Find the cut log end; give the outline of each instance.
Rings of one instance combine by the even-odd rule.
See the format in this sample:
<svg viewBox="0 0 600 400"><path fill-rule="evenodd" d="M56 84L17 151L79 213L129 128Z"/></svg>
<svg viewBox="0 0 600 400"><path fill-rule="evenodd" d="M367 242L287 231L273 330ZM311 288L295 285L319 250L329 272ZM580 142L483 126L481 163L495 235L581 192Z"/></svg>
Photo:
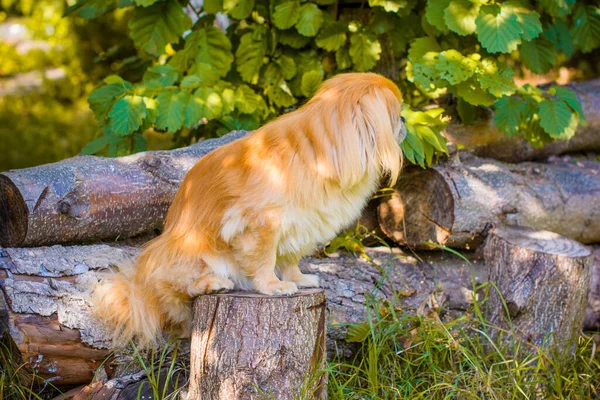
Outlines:
<svg viewBox="0 0 600 400"><path fill-rule="evenodd" d="M0 210L0 246L5 247L12 247L19 246L25 239L27 233L28 219L28 211L24 200L19 190L13 182L6 176L0 174Z"/></svg>
<svg viewBox="0 0 600 400"><path fill-rule="evenodd" d="M428 248L422 243L433 240L441 244L445 243L451 232L454 221L454 201L451 190L446 181L436 170L421 170L413 169L405 172L397 184L394 192L390 197L382 199L378 208L379 219L382 230L388 237L401 244L419 248Z"/></svg>
<svg viewBox="0 0 600 400"><path fill-rule="evenodd" d="M520 226L513 225L494 228L492 233L496 236L515 246L528 249L532 251L548 254L573 258L578 257L589 257L592 253L589 248L573 240L549 231L533 230L529 228Z"/></svg>
<svg viewBox="0 0 600 400"><path fill-rule="evenodd" d="M322 371L325 359L325 318L326 306L325 291L317 289L302 290L291 296L266 296L253 293L239 292L200 296L194 302L194 322L191 347L191 374L188 399L219 399L236 400L264 397L279 399L306 398L322 399L326 397L326 376Z"/></svg>

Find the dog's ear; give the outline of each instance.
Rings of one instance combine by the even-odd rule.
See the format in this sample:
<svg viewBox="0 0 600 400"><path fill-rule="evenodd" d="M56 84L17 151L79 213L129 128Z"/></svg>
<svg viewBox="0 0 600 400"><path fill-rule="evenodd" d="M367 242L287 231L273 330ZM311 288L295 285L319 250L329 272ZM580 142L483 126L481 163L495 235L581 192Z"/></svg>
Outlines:
<svg viewBox="0 0 600 400"><path fill-rule="evenodd" d="M402 164L402 153L399 146L398 135L403 126L400 118L401 104L399 99L396 94L386 87L377 86L372 92L362 97L359 103L362 118L357 119L357 128L361 135L365 141L374 142L374 146L371 150L376 152L377 158L376 162L380 163L381 171L389 175L389 185L394 185L400 172ZM358 121L362 120L362 124Z"/></svg>

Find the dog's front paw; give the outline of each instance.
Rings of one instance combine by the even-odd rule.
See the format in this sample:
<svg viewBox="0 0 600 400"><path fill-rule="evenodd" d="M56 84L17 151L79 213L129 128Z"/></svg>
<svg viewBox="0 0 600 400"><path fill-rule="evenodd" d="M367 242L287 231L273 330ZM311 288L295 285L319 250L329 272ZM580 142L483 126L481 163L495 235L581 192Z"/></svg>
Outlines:
<svg viewBox="0 0 600 400"><path fill-rule="evenodd" d="M319 287L319 278L317 275L313 274L303 274L299 277L294 279L294 283L300 288L308 288Z"/></svg>
<svg viewBox="0 0 600 400"><path fill-rule="evenodd" d="M289 295L298 292L298 287L295 282L283 281L273 281L263 287L257 289L259 292L268 295Z"/></svg>

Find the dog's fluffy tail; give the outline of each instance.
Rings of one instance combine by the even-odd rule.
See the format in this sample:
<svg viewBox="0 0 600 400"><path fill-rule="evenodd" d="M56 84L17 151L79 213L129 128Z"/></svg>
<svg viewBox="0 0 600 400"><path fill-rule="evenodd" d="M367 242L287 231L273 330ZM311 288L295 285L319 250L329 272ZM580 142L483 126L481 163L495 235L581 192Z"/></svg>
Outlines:
<svg viewBox="0 0 600 400"><path fill-rule="evenodd" d="M130 260L120 260L119 272L109 272L103 275L94 290L92 296L93 313L110 331L115 346L121 346L135 338L139 347L145 347L157 344L159 339L163 321L158 304L157 293L139 282L135 275L136 271L140 266L135 264Z"/></svg>

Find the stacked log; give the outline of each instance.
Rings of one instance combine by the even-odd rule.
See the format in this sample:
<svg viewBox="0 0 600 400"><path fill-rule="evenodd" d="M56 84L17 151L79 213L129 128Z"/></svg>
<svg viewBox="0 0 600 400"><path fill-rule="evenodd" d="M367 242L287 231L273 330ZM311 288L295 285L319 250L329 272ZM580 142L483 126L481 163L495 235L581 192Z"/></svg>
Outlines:
<svg viewBox="0 0 600 400"><path fill-rule="evenodd" d="M246 131L234 131L218 139L209 139L185 148L169 151L151 151L112 159L93 156L78 156L51 164L0 173L0 246L6 247L37 246L49 244L89 242L131 237L161 228L167 211L184 176L200 158L216 148L245 135Z"/></svg>
<svg viewBox="0 0 600 400"><path fill-rule="evenodd" d="M384 233L398 243L417 248L429 248L431 243L462 249L476 249L484 240L490 227L502 225L521 225L554 232L586 244L600 242L600 162L592 161L573 163L557 162L553 163L527 162L516 164L507 164L494 160L462 154L459 161L441 163L426 170L415 168L408 169L402 174L391 195L380 199L372 206L377 208L379 222Z"/></svg>

